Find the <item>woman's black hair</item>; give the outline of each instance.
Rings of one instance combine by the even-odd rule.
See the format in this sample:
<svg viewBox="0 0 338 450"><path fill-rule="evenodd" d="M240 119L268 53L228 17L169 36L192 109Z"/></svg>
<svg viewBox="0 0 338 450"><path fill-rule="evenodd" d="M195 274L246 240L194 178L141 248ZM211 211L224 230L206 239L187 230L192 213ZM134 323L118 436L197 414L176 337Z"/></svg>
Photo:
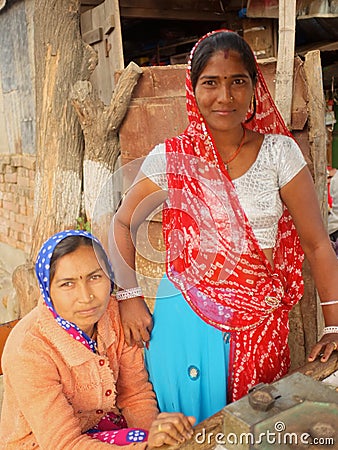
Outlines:
<svg viewBox="0 0 338 450"><path fill-rule="evenodd" d="M50 265L50 278L49 282L51 283L54 277L56 268L57 261L62 257L75 251L82 246L87 246L93 248L96 255L101 266L103 263L105 267L102 267L107 275L108 277L111 274L110 265L106 254L102 247L90 238L83 236L78 236L74 235L67 237L58 243L54 250L51 260Z"/></svg>
<svg viewBox="0 0 338 450"><path fill-rule="evenodd" d="M231 50L236 52L240 55L254 85L255 85L257 77L257 70L255 57L248 43L240 36L234 32L221 31L210 35L200 42L200 43L196 48L191 63L191 70L190 74L193 90L195 90L198 79L211 57L218 51L227 51Z"/></svg>

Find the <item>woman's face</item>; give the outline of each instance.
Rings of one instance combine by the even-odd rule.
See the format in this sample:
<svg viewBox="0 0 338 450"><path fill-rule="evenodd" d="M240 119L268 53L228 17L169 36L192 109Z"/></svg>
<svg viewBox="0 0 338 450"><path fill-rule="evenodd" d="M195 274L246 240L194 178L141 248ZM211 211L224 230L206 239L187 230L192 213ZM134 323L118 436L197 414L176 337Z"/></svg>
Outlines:
<svg viewBox="0 0 338 450"><path fill-rule="evenodd" d="M250 105L254 87L248 71L242 61L240 55L236 51L230 50L216 52L209 60L206 66L200 75L197 81L195 91L195 95L198 107L210 130L213 134L218 132L227 131L236 127L244 121Z"/></svg>
<svg viewBox="0 0 338 450"><path fill-rule="evenodd" d="M86 246L81 246L73 252L61 257L56 263L55 273L52 281L50 285L50 293L52 302L57 313L63 318L74 323L91 337L94 328L94 324L99 320L107 308L110 297L111 284L110 280L101 267L94 251L92 247Z"/></svg>

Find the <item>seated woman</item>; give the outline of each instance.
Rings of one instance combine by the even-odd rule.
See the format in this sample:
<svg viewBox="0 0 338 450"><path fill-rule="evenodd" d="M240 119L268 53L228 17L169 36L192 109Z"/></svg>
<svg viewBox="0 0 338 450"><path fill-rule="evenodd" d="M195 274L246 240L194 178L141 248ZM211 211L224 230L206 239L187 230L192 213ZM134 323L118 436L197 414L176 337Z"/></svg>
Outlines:
<svg viewBox="0 0 338 450"><path fill-rule="evenodd" d="M90 450L108 448L109 443L121 446L131 444L138 449L153 448L165 444L176 445L191 437L194 418L178 413L158 413L156 400L144 366L142 350L135 345L131 347L126 344L120 322L117 303L112 294L112 273L110 264L100 242L89 233L81 230L70 230L55 234L41 247L36 264L36 271L42 295L37 306L16 325L7 340L3 353L2 364L4 375L4 396L0 426L0 441L3 449L26 448L35 449Z"/></svg>

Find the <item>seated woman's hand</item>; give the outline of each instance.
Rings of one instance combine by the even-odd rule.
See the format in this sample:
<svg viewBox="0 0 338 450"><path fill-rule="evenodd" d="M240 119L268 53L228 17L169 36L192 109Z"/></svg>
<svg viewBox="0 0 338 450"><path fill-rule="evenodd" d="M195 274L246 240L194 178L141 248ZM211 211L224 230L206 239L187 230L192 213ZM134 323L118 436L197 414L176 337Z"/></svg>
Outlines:
<svg viewBox="0 0 338 450"><path fill-rule="evenodd" d="M119 301L119 308L122 325L124 332L126 343L131 346L136 344L141 347L150 340L150 336L153 326L152 317L146 304L143 298L139 297L131 299Z"/></svg>
<svg viewBox="0 0 338 450"><path fill-rule="evenodd" d="M149 431L148 440L148 448L150 449L161 446L165 444L173 446L179 445L190 439L193 435L193 425L196 419L191 416L186 416L181 413L164 413L159 414L153 422Z"/></svg>

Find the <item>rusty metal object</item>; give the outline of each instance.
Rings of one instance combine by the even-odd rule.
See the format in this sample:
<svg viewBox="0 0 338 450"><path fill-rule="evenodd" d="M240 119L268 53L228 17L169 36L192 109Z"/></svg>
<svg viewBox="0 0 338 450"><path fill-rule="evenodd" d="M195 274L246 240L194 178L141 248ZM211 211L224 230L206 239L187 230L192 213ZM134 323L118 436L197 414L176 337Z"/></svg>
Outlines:
<svg viewBox="0 0 338 450"><path fill-rule="evenodd" d="M238 401L228 405L223 410L223 426L222 441L217 442L229 450L252 450L257 449L272 450L277 447L282 450L303 449L316 448L317 444L324 450L338 448L338 406L338 392L326 384L314 380L300 373L296 373L271 384L261 384L252 389L250 393Z"/></svg>
<svg viewBox="0 0 338 450"><path fill-rule="evenodd" d="M279 392L270 385L268 385L261 383L256 386L251 390L250 389L248 399L250 405L253 409L263 411L267 411L272 408L278 395L277 396L273 395Z"/></svg>
<svg viewBox="0 0 338 450"><path fill-rule="evenodd" d="M334 438L336 434L336 433L335 429L331 423L321 422L323 421L319 421L313 424L312 424L309 430L311 437L319 439L326 438L326 437L330 438ZM335 425L338 426L338 424Z"/></svg>

